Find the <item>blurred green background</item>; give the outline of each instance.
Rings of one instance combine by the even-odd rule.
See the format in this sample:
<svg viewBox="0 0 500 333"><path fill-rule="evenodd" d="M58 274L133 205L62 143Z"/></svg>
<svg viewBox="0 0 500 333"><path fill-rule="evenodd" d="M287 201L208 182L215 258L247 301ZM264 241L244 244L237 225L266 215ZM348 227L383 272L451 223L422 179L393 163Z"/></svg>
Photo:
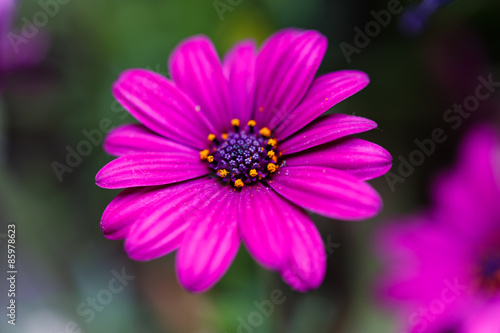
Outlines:
<svg viewBox="0 0 500 333"><path fill-rule="evenodd" d="M18 271L18 324L14 328L1 319L0 332L46 333L75 332L224 332L391 332L396 325L392 314L378 305L373 285L383 271L373 251L373 238L378 228L391 218L418 210L428 201L428 180L453 160L456 144L466 129L479 120L499 120L500 93L481 103L478 110L455 131L443 122L443 112L474 92L478 75L500 77L500 2L493 0L458 0L438 10L430 19L420 35L411 37L401 33L397 26L400 15L392 15L390 23L347 61L340 47L342 42L354 45L355 27L362 29L373 19L369 11L386 9L389 1L264 0L220 1L231 9L219 14L210 0L68 0L42 30L50 36L50 52L39 65L9 74L0 96L0 162L0 233L5 233L10 222L17 225ZM192 295L181 289L175 279L174 254L146 263L129 260L122 249L123 242L106 240L99 228L100 216L106 206L119 191L105 190L94 185L94 177L98 170L112 158L104 153L100 144L93 145L90 153L59 181L52 167L54 160L64 164L68 148L73 149L86 138L83 132L98 129L103 119L109 119L113 127L134 121L113 99L110 87L121 71L130 68L147 68L167 75L167 58L175 45L188 36L201 33L210 36L222 56L233 43L243 38L253 38L259 43L276 30L290 26L318 30L329 38L329 47L319 73L343 69L363 70L370 75L371 83L367 88L333 108L330 112L360 115L377 121L379 129L361 136L385 147L394 157L393 172L397 172L400 156L406 159L416 147L413 140L429 138L433 129L444 127L449 138L402 183L397 183L393 192L384 177L371 182L384 198L385 209L376 219L356 223L330 220L313 215L325 242L338 244L328 256L327 276L321 288L306 294L294 292L277 275L258 266L241 247L237 258L224 278L212 290L200 295ZM98 311L81 315L89 298L102 297L115 273L124 271L134 277ZM21 2L15 24L18 29L42 9L38 1ZM269 299L274 288L282 291L285 299L270 315L262 314L255 304ZM241 328L241 320L248 321L252 315L263 319L259 327ZM407 9L417 1L401 1L401 6ZM0 245L3 262L5 247L3 241ZM2 280L2 300L6 283Z"/></svg>

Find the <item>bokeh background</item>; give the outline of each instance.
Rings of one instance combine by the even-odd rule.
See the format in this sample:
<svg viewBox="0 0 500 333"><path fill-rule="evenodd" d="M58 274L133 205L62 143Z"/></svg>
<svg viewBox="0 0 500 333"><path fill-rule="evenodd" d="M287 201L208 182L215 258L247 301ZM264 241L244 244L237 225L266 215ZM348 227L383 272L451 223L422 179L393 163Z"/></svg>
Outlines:
<svg viewBox="0 0 500 333"><path fill-rule="evenodd" d="M394 332L395 319L391 311L378 305L374 286L384 270L373 249L375 233L390 219L417 211L428 203L428 184L435 174L452 162L459 140L470 126L481 120L498 121L500 113L500 93L494 94L454 131L442 120L445 111L474 93L480 75L500 77L500 2L493 0L457 0L439 8L428 20L420 33L410 34L399 26L402 14L392 15L390 23L348 60L340 47L343 42L354 46L355 26L364 31L366 23L375 20L370 12L387 9L388 1L208 0L66 0L42 28L35 38L47 38L48 54L37 64L2 74L0 100L0 238L12 222L17 225L18 275L17 326L8 325L2 310L0 332L46 333L75 332L283 332ZM417 147L413 141L429 138L433 129L444 128L449 138L404 180L391 187L384 176L370 183L382 194L385 206L378 218L360 222L344 222L313 216L327 245L331 244L325 281L319 290L304 294L292 291L276 273L267 271L254 262L243 247L226 275L212 290L200 295L192 295L180 288L175 276L173 255L148 262L134 262L125 255L122 242L104 239L99 226L100 216L106 206L119 191L105 190L94 185L94 177L98 170L113 157L104 154L100 143L59 179L53 168L54 161L64 164L68 149L75 149L86 138L84 132L99 129L103 119L114 126L134 121L113 99L110 87L121 71L132 67L147 68L167 75L167 58L175 45L188 36L201 33L210 36L222 56L235 41L252 37L259 43L278 29L291 26L318 30L328 37L329 47L319 73L343 69L363 70L370 75L371 83L366 89L334 107L330 112L352 114L375 120L380 128L360 136L386 148L395 158L392 172L396 173L402 156L405 160ZM116 271L135 277L92 316L81 312L92 308L85 303L107 288ZM13 30L22 29L49 0L19 2ZM269 316L261 313L255 304L269 299L274 289L281 290L285 299ZM255 311L263 318L259 327L239 328ZM5 237L0 239L2 271L5 266ZM401 1L400 5L406 12L419 1ZM0 299L6 300L6 283L2 277ZM221 13L214 8L221 3L231 9Z"/></svg>

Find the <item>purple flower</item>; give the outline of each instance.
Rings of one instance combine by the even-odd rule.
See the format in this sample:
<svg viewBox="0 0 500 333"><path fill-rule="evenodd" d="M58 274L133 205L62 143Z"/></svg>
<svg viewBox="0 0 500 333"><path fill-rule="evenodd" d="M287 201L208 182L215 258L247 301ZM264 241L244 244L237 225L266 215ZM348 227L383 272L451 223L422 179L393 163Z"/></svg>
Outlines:
<svg viewBox="0 0 500 333"><path fill-rule="evenodd" d="M455 0L423 0L420 4L406 11L403 15L400 22L401 28L403 32L408 34L413 35L420 33L423 29L426 22L435 11L439 8L448 5Z"/></svg>
<svg viewBox="0 0 500 333"><path fill-rule="evenodd" d="M34 36L24 36L21 32L11 31L11 27L13 23L16 10L16 0L0 0L0 83L5 75L11 71L32 66L38 63L46 54L48 50L48 37L41 31Z"/></svg>
<svg viewBox="0 0 500 333"><path fill-rule="evenodd" d="M433 333L452 332L473 333L500 332L500 145L499 137L491 127L476 127L464 140L457 165L450 171L441 175L433 186L434 207L402 224L389 226L381 235L380 244L385 256L392 259L389 272L383 283L386 298L402 310L407 332L426 332ZM490 330L480 329L488 326Z"/></svg>
<svg viewBox="0 0 500 333"><path fill-rule="evenodd" d="M500 326L500 301L490 303L475 313L471 314L462 326L459 333L498 333Z"/></svg>
<svg viewBox="0 0 500 333"><path fill-rule="evenodd" d="M221 64L211 41L202 35L184 40L169 58L169 71L173 81L152 72L137 69L124 72L113 86L114 97L142 124L126 125L113 130L105 140L104 149L109 153L120 157L103 167L96 176L97 185L108 189L127 188L112 201L103 214L101 228L108 239L125 239L125 249L130 257L137 260L150 260L179 249L177 256L177 270L180 283L190 291L201 292L215 284L230 266L242 239L254 259L266 268L280 272L286 281L297 290L304 291L320 286L325 272L325 251L320 235L304 209L333 218L357 221L374 216L381 208L381 197L364 181L384 174L391 167L391 155L376 144L347 136L376 128L375 122L359 117L337 114L321 116L329 108L368 85L367 75L357 71L339 71L314 78L327 46L326 38L317 32L286 29L271 36L257 53L253 41L241 41L229 51Z"/></svg>

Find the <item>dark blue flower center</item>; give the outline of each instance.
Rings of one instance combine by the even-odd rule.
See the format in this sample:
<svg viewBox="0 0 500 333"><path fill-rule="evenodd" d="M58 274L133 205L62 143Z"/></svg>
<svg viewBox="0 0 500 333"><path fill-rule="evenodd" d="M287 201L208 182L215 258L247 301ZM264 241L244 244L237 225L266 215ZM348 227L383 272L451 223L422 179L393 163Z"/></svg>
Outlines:
<svg viewBox="0 0 500 333"><path fill-rule="evenodd" d="M498 294L500 291L500 253L490 253L489 255L484 257L480 262L479 268L477 276L478 282L478 287L483 291L489 294Z"/></svg>
<svg viewBox="0 0 500 333"><path fill-rule="evenodd" d="M209 148L200 152L201 159L206 160L214 174L225 183L229 183L238 188L242 187L246 184L250 184L269 177L278 167L277 144L277 140L271 137L271 131L264 127L257 133L255 130L255 121L249 121L246 128L241 130L239 120L235 119L231 122L234 128L234 132L222 134L219 138L211 133L208 138L211 143Z"/></svg>

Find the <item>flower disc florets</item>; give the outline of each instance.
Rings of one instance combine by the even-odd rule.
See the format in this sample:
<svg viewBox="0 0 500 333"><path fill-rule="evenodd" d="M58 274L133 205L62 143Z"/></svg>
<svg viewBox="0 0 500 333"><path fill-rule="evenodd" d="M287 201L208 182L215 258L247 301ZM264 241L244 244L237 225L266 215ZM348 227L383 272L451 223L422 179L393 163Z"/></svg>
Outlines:
<svg viewBox="0 0 500 333"><path fill-rule="evenodd" d="M490 296L495 296L500 294L500 253L498 250L498 243L500 239L499 234L494 234L485 244L480 254L477 258L476 264L473 267L473 282L477 290L485 293Z"/></svg>
<svg viewBox="0 0 500 333"><path fill-rule="evenodd" d="M207 161L212 172L225 183L229 183L238 188L242 187L246 184L250 184L268 177L278 169L277 139L271 138L271 132L268 128L264 127L257 132L255 128L256 122L250 119L245 129L241 131L239 119L233 119L231 122L234 128L234 132L221 134L220 138L213 134L208 135L208 139L211 143L211 147L200 152L200 158Z"/></svg>

